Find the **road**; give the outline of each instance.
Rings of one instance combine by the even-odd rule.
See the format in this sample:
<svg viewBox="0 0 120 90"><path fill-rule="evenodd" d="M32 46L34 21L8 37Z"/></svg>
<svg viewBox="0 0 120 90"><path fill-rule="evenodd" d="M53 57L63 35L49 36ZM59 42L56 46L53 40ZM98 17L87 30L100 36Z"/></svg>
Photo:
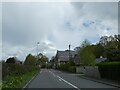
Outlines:
<svg viewBox="0 0 120 90"><path fill-rule="evenodd" d="M109 88L109 90L111 89L115 89L115 87L104 84L89 80L78 77L80 76L76 74L72 74L63 72L57 70L49 69L42 69L39 74L35 77L27 87L28 88L68 88L74 90L84 90L86 88L93 88L93 89L97 88L95 89L100 88L107 88L105 89Z"/></svg>

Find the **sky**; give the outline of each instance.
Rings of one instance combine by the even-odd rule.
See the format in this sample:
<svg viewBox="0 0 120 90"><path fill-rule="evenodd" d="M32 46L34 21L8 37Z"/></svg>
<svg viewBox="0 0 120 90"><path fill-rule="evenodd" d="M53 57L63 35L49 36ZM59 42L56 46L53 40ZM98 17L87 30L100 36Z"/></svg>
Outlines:
<svg viewBox="0 0 120 90"><path fill-rule="evenodd" d="M116 2L3 2L1 7L2 7L2 21L0 25L2 25L0 31L2 31L2 40L0 43L0 47L2 44L2 51L0 54L2 55L2 59L5 60L9 57L14 56L18 57L19 60L24 61L26 56L30 53L31 53L36 56L37 52L37 42L40 42L39 46L38 44L38 49L39 53L42 53L46 55L50 58L55 55L57 50L64 50L68 49L68 45L70 44L71 45L71 49L73 49L78 46L86 39L87 39L93 44L98 42L101 36L103 36L108 35L106 36L118 34L118 3Z"/></svg>

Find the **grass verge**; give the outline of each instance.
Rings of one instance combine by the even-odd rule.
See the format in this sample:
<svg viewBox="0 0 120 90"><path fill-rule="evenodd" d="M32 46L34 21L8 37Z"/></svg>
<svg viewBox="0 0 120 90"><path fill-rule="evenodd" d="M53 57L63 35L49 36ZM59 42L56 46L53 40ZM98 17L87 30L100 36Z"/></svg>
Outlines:
<svg viewBox="0 0 120 90"><path fill-rule="evenodd" d="M3 82L2 83L2 90L6 90L8 88L21 88L34 76L38 73L38 70L30 72L23 74L25 75L17 75L19 76L10 75L6 76Z"/></svg>
<svg viewBox="0 0 120 90"><path fill-rule="evenodd" d="M2 81L0 81L0 90L2 89Z"/></svg>

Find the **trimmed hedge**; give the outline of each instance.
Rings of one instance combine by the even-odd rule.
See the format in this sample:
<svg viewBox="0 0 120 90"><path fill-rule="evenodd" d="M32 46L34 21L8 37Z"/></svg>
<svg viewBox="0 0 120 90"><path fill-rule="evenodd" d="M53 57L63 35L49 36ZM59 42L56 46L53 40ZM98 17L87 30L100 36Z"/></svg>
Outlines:
<svg viewBox="0 0 120 90"><path fill-rule="evenodd" d="M61 64L58 69L64 71L71 72L72 73L76 73L76 67L71 65L70 63L65 63L67 64Z"/></svg>
<svg viewBox="0 0 120 90"><path fill-rule="evenodd" d="M74 66L72 66L68 68L68 71L72 73L76 73L76 67Z"/></svg>
<svg viewBox="0 0 120 90"><path fill-rule="evenodd" d="M113 80L120 81L120 62L103 62L99 64L98 63L98 67L101 77L104 78Z"/></svg>

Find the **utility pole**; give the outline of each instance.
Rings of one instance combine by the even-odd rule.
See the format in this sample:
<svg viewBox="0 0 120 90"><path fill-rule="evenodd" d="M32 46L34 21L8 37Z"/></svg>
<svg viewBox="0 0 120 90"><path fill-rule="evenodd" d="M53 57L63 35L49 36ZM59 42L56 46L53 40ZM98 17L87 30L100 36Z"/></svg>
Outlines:
<svg viewBox="0 0 120 90"><path fill-rule="evenodd" d="M70 43L69 45L69 62L70 60Z"/></svg>
<svg viewBox="0 0 120 90"><path fill-rule="evenodd" d="M38 60L38 45L41 43L37 42L37 62Z"/></svg>

